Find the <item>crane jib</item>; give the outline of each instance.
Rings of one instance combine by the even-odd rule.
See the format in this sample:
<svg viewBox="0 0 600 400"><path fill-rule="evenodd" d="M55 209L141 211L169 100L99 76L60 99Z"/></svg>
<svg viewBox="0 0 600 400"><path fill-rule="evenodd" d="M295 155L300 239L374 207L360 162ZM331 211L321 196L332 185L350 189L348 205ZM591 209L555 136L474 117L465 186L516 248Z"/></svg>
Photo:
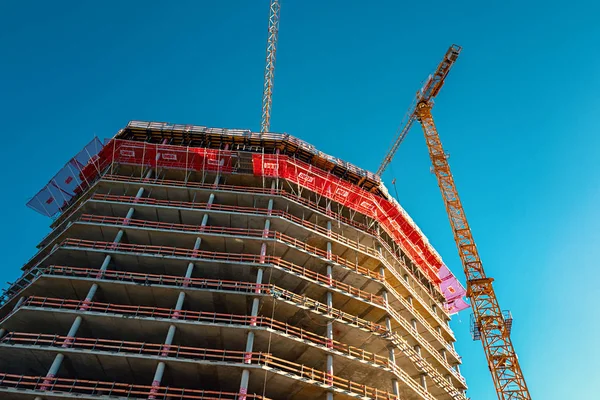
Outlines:
<svg viewBox="0 0 600 400"><path fill-rule="evenodd" d="M400 145L406 136L412 124L416 118L415 111L418 104L422 102L431 103L440 90L443 85L445 78L448 74L452 66L457 59L462 48L457 45L452 45L447 51L434 73L429 76L424 86L418 92L409 109L408 118L405 118L405 124L400 126L397 132L396 139L388 151L376 173L380 177L391 162Z"/></svg>

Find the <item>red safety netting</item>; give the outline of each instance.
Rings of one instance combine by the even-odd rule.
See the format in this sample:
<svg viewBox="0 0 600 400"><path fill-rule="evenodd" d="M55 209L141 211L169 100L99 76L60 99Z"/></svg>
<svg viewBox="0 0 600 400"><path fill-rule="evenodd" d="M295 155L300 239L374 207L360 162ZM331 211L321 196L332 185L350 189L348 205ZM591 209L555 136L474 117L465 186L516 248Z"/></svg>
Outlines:
<svg viewBox="0 0 600 400"><path fill-rule="evenodd" d="M438 285L448 281L440 278L440 269L445 267L441 259L430 246L426 239L407 214L398 204L379 196L375 195L309 164L287 156L273 155L253 154L253 171L255 175L284 178L341 204L351 209L366 215L378 221L383 228L403 249L430 279ZM469 306L462 298L465 291L456 278L452 276L452 287L456 289L455 293L446 289L443 293L447 300L447 308L449 312L455 313Z"/></svg>
<svg viewBox="0 0 600 400"><path fill-rule="evenodd" d="M81 152L68 162L42 190L27 205L44 215L52 216L63 210L74 196L94 181L113 163L182 169L184 170L233 172L237 162L238 152L225 150L165 145L118 139L112 139L103 146L96 137ZM433 282L439 285L443 281L440 277L440 269L444 263L405 211L394 201L376 195L305 162L282 155L252 154L252 170L254 175L282 178L314 192L353 210L366 215L379 222L382 228L393 238L428 277Z"/></svg>
<svg viewBox="0 0 600 400"><path fill-rule="evenodd" d="M113 162L134 165L144 165L148 167L162 167L198 171L205 170L212 171L233 172L233 166L232 160L234 152L225 150L155 144L117 139L113 139L106 144L99 155L103 166L107 166ZM93 169L89 168L83 171L86 177L93 178L97 172Z"/></svg>
<svg viewBox="0 0 600 400"><path fill-rule="evenodd" d="M59 171L31 200L27 202L27 206L46 216L52 217L61 211L69 204L70 200L91 183L83 172L85 170L93 171L96 174L100 173L101 169L99 165L100 160L98 154L102 148L102 143L96 136L79 152L64 165Z"/></svg>
<svg viewBox="0 0 600 400"><path fill-rule="evenodd" d="M438 272L442 264L441 259L435 254L414 225L407 220L405 212L391 202L379 196L375 195L307 163L286 156L253 154L253 170L255 175L260 175L284 178L341 204L351 209L362 213L378 221L390 236L397 241L433 282L440 283Z"/></svg>

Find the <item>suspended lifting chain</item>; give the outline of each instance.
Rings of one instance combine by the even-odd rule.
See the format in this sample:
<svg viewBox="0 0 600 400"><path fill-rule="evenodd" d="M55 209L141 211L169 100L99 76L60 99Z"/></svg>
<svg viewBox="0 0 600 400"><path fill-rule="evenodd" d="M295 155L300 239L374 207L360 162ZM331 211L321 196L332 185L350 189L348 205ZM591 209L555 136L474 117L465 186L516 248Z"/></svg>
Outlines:
<svg viewBox="0 0 600 400"><path fill-rule="evenodd" d="M470 298L476 323L481 333L481 339L498 396L499 400L531 399L526 383L510 338L510 333L501 311L492 285L493 279L486 277L472 234L465 215L445 153L431 114L431 104L427 102L419 102L416 109L416 117L422 126L433 167L447 211L467 279L467 296Z"/></svg>

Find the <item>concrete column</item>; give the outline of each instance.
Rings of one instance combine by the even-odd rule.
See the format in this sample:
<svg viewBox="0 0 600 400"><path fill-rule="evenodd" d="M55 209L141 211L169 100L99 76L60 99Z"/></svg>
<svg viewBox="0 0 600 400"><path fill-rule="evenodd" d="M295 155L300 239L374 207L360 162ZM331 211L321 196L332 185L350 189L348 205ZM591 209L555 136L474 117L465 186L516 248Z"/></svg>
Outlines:
<svg viewBox="0 0 600 400"><path fill-rule="evenodd" d="M412 318L411 321L411 325L414 330L417 331L417 320L414 318Z"/></svg>
<svg viewBox="0 0 600 400"><path fill-rule="evenodd" d="M174 325L170 325L167 334L161 354L161 356L168 356L171 344L172 344L176 330L176 326Z"/></svg>
<svg viewBox="0 0 600 400"><path fill-rule="evenodd" d="M249 364L251 361L251 354L253 350L254 339L255 335L253 330L250 330L247 335L247 340L245 349L244 362ZM242 370L242 375L240 383L240 400L245 400L247 391L250 371L247 369ZM260 298L256 296L253 300L251 312L250 314L251 318L251 325L255 325L258 313L260 302ZM256 282L258 288L262 283L263 271L262 268L257 271L257 278Z"/></svg>
<svg viewBox="0 0 600 400"><path fill-rule="evenodd" d="M15 310L20 307L25 300L25 298L23 295L22 298L21 296L15 305L12 310Z"/></svg>
<svg viewBox="0 0 600 400"><path fill-rule="evenodd" d="M204 214L202 220L201 224L201 228L203 228L207 225L208 219L208 214ZM212 202L207 204L210 205L208 206L212 205Z"/></svg>
<svg viewBox="0 0 600 400"><path fill-rule="evenodd" d="M152 386L160 386L161 381L164 374L165 366L165 364L162 360L158 365L153 379Z"/></svg>
<svg viewBox="0 0 600 400"><path fill-rule="evenodd" d="M387 315L386 313L385 321L385 325L387 330L391 333L392 333L392 329L391 320L388 313ZM386 309L389 307L388 302L388 294L387 290L384 289L382 292L382 298L383 298ZM385 279L385 269L382 265L379 270L379 274Z"/></svg>
<svg viewBox="0 0 600 400"><path fill-rule="evenodd" d="M43 390L47 389L46 384L49 384L49 379L55 377L62 365L65 356L62 353L58 353L53 361L53 362L46 375L48 379L44 381ZM82 316L77 316L70 328L67 334L67 338L61 347L69 347L74 339L81 324L82 320ZM80 309L84 311L88 309L88 305L93 299L98 289L98 285L95 282L90 288L86 296ZM109 264L111 260L111 255L106 255L100 268L100 274L97 275L97 279L101 277L103 271L107 270ZM124 232L120 229L112 243L117 244L122 240ZM126 223L133 215L134 209L132 206L126 215ZM141 187L138 191L135 197L136 200L142 196L145 188ZM151 175L153 170L149 170L146 176L148 179ZM2 335L0 330L0 336Z"/></svg>
<svg viewBox="0 0 600 400"><path fill-rule="evenodd" d="M388 306L388 294L387 290L384 289L382 293L382 297L384 298L386 309ZM379 269L379 273L380 275L384 280L385 282L385 269L382 265Z"/></svg>
<svg viewBox="0 0 600 400"><path fill-rule="evenodd" d="M421 349L420 345L416 345L415 344L414 349L420 357L421 353Z"/></svg>
<svg viewBox="0 0 600 400"><path fill-rule="evenodd" d="M326 328L326 336L328 340L326 347L333 348L333 322L328 320ZM326 294L326 304L329 309L333 308L332 296L332 292L328 291ZM331 285L332 279L332 266L327 264L327 278ZM330 357L330 355L327 356Z"/></svg>
<svg viewBox="0 0 600 400"><path fill-rule="evenodd" d="M90 288L86 296L80 309L85 311L89 308L89 304L93 299L96 293L98 288L98 284L94 283ZM103 272L107 270L110 263L112 259L111 255L107 254L104 259L102 264L100 268L100 272L96 276L98 279L102 277ZM119 230L113 241L113 244L118 244L122 239L124 231L123 230ZM130 211L133 209L131 207Z"/></svg>
<svg viewBox="0 0 600 400"><path fill-rule="evenodd" d="M254 297L252 303L250 317L251 315L251 324L252 326L256 325L257 317L260 304L260 297ZM253 344L254 340L254 331L250 330L247 336L246 353L252 353ZM256 283L258 288L262 285L263 271L262 269L258 269L257 274ZM250 355L248 354L245 357L245 361L249 363L249 359ZM259 289L257 289L257 292L260 292Z"/></svg>
<svg viewBox="0 0 600 400"><path fill-rule="evenodd" d="M332 244L329 240L327 243L327 259L331 259L332 255ZM327 227L328 233L330 236L332 229L332 225L331 221L327 221Z"/></svg>
<svg viewBox="0 0 600 400"><path fill-rule="evenodd" d="M161 384L162 379L164 374L165 367L165 363L162 361L160 361L156 369L151 386L150 394L147 399L156 399L156 393Z"/></svg>
<svg viewBox="0 0 600 400"><path fill-rule="evenodd" d="M333 357L331 354L327 354L326 364L327 366L326 372L327 374L329 383L332 384L333 376ZM329 348L333 348L333 323L330 319L327 323L326 336L327 334L327 344ZM332 299L332 292L327 292L326 300L328 309L330 310L333 308ZM330 267L328 265L328 270Z"/></svg>
<svg viewBox="0 0 600 400"><path fill-rule="evenodd" d="M395 367L396 363L394 347L388 347L388 361L391 368ZM400 396L399 383L398 378L392 378L392 391L395 396ZM385 322L386 329L391 333L393 332L391 322L389 315L386 315ZM389 307L388 298L388 294L387 290L383 290L382 295L386 308ZM385 268L381 265L379 272L381 276L385 279ZM378 247L378 249L381 254L381 247Z"/></svg>
<svg viewBox="0 0 600 400"><path fill-rule="evenodd" d="M100 271L104 272L103 271L107 270L109 264L112 259L111 255L106 255L100 268Z"/></svg>
<svg viewBox="0 0 600 400"><path fill-rule="evenodd" d="M54 378L58 372L61 366L64 356L62 353L59 353L55 358L46 376L48 378Z"/></svg>
<svg viewBox="0 0 600 400"><path fill-rule="evenodd" d="M114 240L115 243L119 243L121 241L123 234L124 236L124 232L123 230L119 230Z"/></svg>
<svg viewBox="0 0 600 400"><path fill-rule="evenodd" d="M333 376L334 372L333 365L333 355L327 353L326 358L326 371L328 384L333 385ZM333 321L329 320L327 323L327 328L326 332L327 338L327 344L329 348L333 348ZM328 311L332 310L333 306L333 293L329 290L326 294L326 300ZM327 276L329 284L331 285L333 281L333 269L331 264L327 264ZM332 259L332 245L331 241L327 241L326 245L327 259ZM328 236L331 236L332 228L332 222L327 220L327 226ZM326 396L327 400L333 400L333 392L327 392ZM330 203L327 204L327 209L330 210Z"/></svg>
<svg viewBox="0 0 600 400"><path fill-rule="evenodd" d="M86 297L84 301L84 303L89 303L96 293L98 288L98 284L94 283L90 288ZM83 307L82 308L83 310Z"/></svg>
<svg viewBox="0 0 600 400"><path fill-rule="evenodd" d="M333 400L334 396L333 397L333 392L326 392L326 400Z"/></svg>
<svg viewBox="0 0 600 400"><path fill-rule="evenodd" d="M71 326L67 334L67 338L61 347L69 347L73 341L81 324L82 320L82 316L77 316ZM53 378L59 370L64 359L64 355L62 353L58 353L55 358L46 376L49 378ZM95 295L98 288L98 284L94 283L90 288L80 308L79 309L83 311L87 310ZM106 255L100 268L100 274L106 270L111 260L111 255ZM119 230L113 242L114 244L118 244L122 240L123 234L123 230ZM143 188L139 188L136 198L143 194ZM133 206L129 211L127 215L133 215ZM97 278L102 277L99 274Z"/></svg>
<svg viewBox="0 0 600 400"><path fill-rule="evenodd" d="M155 394L158 387L160 387L164 373L165 367L166 366L164 362L160 361L157 366L153 379L151 386L152 386L148 399L156 399ZM176 325L170 325L167 334L164 345L162 349L161 356L168 356L170 347L172 343L176 330ZM178 311L181 311L185 297L185 293L180 291L175 309L174 316L171 318L176 319L180 316L179 315Z"/></svg>
<svg viewBox="0 0 600 400"><path fill-rule="evenodd" d="M156 388L160 386L163 378L165 367L166 366L164 362L160 361L157 366L152 383L151 395L147 398L152 399L156 398L155 396ZM172 344L176 330L176 325L170 325L162 350L161 356L168 356L171 344ZM177 320L180 316L180 312L183 308L186 293L182 290L178 296L172 318ZM195 266L193 262L190 262L187 267L184 280L184 287L188 285L188 282L192 275ZM197 237L193 250L198 250L201 244L201 238Z"/></svg>
<svg viewBox="0 0 600 400"><path fill-rule="evenodd" d="M209 201L208 199L207 204L209 207L213 204L215 195L212 192L209 196Z"/></svg>
<svg viewBox="0 0 600 400"><path fill-rule="evenodd" d="M80 326L82 321L82 317L81 316L77 316L74 321L70 329L67 334L67 337L65 341L62 346L62 347L67 348L65 347L70 347Z"/></svg>
<svg viewBox="0 0 600 400"><path fill-rule="evenodd" d="M447 361L447 353L445 349L442 349L441 348L440 353L445 361Z"/></svg>
<svg viewBox="0 0 600 400"><path fill-rule="evenodd" d="M251 354L253 350L254 339L255 335L253 330L248 330L247 339L245 350L244 363L251 363ZM239 400L246 400L246 397L250 373L249 369L243 369L241 379L239 393L240 393ZM257 325L256 324L260 303L260 297L258 296L253 298L252 306L250 316L251 326ZM257 271L256 286L256 293L261 293L261 287L263 279L263 268L259 268ZM264 263L266 256L266 244L264 241L261 245L260 256L260 263ZM265 221L263 232L263 237L267 237L270 227L270 220L268 217ZM269 199L268 206L268 215L272 211L273 205L273 199ZM275 181L273 181L271 185L271 189L275 190Z"/></svg>
<svg viewBox="0 0 600 400"><path fill-rule="evenodd" d="M185 291L184 293L183 291L179 293L174 310L172 317L173 319L177 319L179 318L181 313L180 312L182 309L185 298Z"/></svg>
<svg viewBox="0 0 600 400"><path fill-rule="evenodd" d="M421 386L426 390L427 390L426 375L427 374L423 373L419 376ZM414 348L414 349L420 357L421 355L421 348L419 345L415 345Z"/></svg>
<svg viewBox="0 0 600 400"><path fill-rule="evenodd" d="M127 225L132 217L134 213L135 209L134 207L131 207L128 211L125 218L125 225ZM138 191L134 199L134 202L137 202L139 198L141 198L144 192L144 188L142 186Z"/></svg>
<svg viewBox="0 0 600 400"><path fill-rule="evenodd" d="M151 169L149 169L144 178L145 179L147 179L151 178L152 175L154 171Z"/></svg>
<svg viewBox="0 0 600 400"><path fill-rule="evenodd" d="M242 371L242 374L239 393L240 393L239 400L246 400L246 397L249 380L249 376L250 372L247 368Z"/></svg>
<svg viewBox="0 0 600 400"><path fill-rule="evenodd" d="M395 351L393 346L388 347L388 356L390 367L393 368L396 366ZM397 378L392 378L392 391L394 395L399 397L400 395L399 382Z"/></svg>
<svg viewBox="0 0 600 400"><path fill-rule="evenodd" d="M382 292L382 296L386 310L389 306L389 304L388 291L384 289ZM391 320L389 316L389 314L386 314L385 321L385 323L386 329L391 333L389 334L393 333L391 322ZM385 282L385 269L382 265L379 270L379 273L384 280ZM381 250L380 247L379 250Z"/></svg>
<svg viewBox="0 0 600 400"><path fill-rule="evenodd" d="M164 372L166 366L164 362L160 361L157 366L152 383L151 396L150 394L149 399L154 399L156 390L161 384ZM176 325L170 325L167 334L161 354L161 356L168 356L176 331ZM182 290L179 294L174 308L173 319L179 318L185 299L185 292ZM184 278L183 287L187 287L192 276L195 266L194 262L189 262L186 271ZM193 249L195 251L199 249L201 245L202 239L197 236ZM201 223L201 227L205 227L207 225L209 216L208 214L204 214ZM214 193L211 193L207 203L209 209L212 204L215 197ZM215 178L214 185L218 184L219 174Z"/></svg>

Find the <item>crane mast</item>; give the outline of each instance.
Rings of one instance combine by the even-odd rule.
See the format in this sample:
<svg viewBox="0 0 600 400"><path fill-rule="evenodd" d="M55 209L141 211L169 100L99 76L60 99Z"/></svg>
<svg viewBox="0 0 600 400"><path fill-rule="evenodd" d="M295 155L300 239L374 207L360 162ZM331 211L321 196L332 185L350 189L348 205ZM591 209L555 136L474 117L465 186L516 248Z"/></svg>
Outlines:
<svg viewBox="0 0 600 400"><path fill-rule="evenodd" d="M268 132L270 128L273 86L277 44L279 28L280 6L279 0L270 0L270 6L269 23L267 44L266 57L266 63L264 75L264 81L262 105L262 109L261 132Z"/></svg>
<svg viewBox="0 0 600 400"><path fill-rule="evenodd" d="M455 185L454 179L431 113L434 98L439 92L449 71L461 50L460 46L452 45L434 74L430 76L416 97L407 114L407 120L378 170L377 174L381 175L392 159L399 146L415 120L422 126L433 168L445 205L466 277L467 295L472 305L476 330L482 343L499 400L524 400L531 399L519 362L510 337L510 321L506 320L499 305L492 285L493 279L485 274L477 248Z"/></svg>
<svg viewBox="0 0 600 400"><path fill-rule="evenodd" d="M426 102L422 102L417 105L416 115L422 126L433 167L442 195L467 280L467 295L471 301L474 316L498 396L500 400L517 399L531 399L519 362L510 337L510 329L504 317L492 286L493 278L487 277L484 271L475 242L456 188L454 180L431 113L431 105Z"/></svg>

